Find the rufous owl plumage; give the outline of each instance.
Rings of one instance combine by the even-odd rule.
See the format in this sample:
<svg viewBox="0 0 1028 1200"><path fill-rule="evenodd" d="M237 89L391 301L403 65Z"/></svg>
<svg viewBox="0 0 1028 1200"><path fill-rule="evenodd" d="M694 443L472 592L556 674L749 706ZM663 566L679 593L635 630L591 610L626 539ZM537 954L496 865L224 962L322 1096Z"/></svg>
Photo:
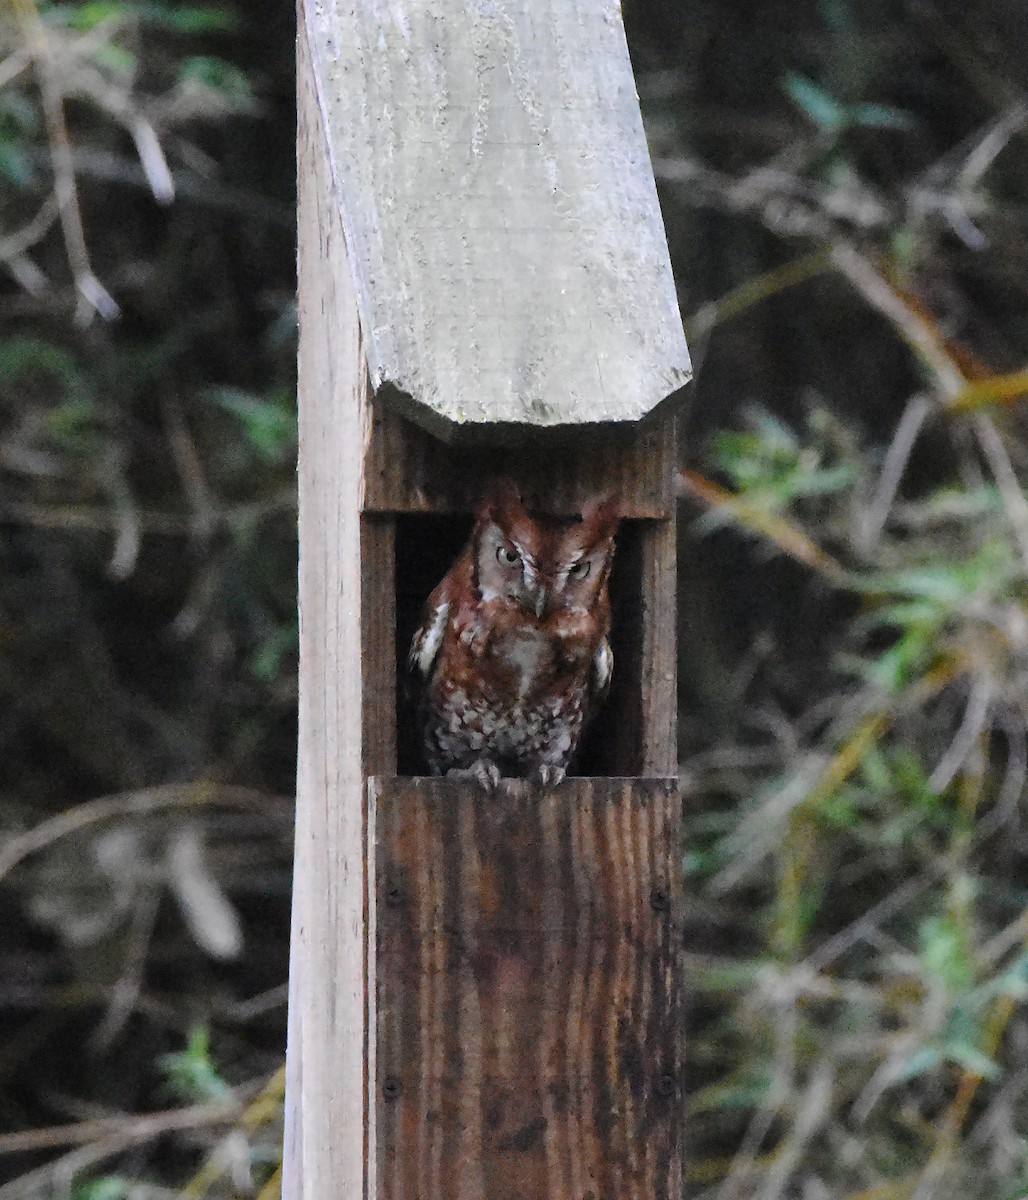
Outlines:
<svg viewBox="0 0 1028 1200"><path fill-rule="evenodd" d="M482 500L469 541L428 600L425 615L410 647L409 666L421 689L419 712L426 760L433 775L469 774L491 789L502 776L532 777L546 785L560 781L574 756L584 729L609 689L613 667L608 586L620 506L613 497L587 502L578 521L545 521L530 515L512 483L501 482Z"/></svg>

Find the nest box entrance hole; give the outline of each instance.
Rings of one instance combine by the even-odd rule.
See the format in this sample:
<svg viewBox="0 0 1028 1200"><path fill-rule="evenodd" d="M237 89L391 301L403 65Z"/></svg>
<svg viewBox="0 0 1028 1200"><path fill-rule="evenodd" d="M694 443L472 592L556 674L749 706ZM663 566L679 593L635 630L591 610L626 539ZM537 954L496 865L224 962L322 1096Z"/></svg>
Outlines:
<svg viewBox="0 0 1028 1200"><path fill-rule="evenodd" d="M606 777L668 777L676 774L675 554L673 474L677 456L673 418L637 427L558 433L514 447L446 445L378 401L372 402L370 435L365 450L361 547L365 773L370 776L420 776L426 769L406 665L407 652L429 595L447 572L471 533L474 511L484 493L500 475L515 479L529 508L540 515L577 513L588 498L616 494L624 507L610 584L612 607L611 643L615 659L611 692L584 737L572 775Z"/></svg>

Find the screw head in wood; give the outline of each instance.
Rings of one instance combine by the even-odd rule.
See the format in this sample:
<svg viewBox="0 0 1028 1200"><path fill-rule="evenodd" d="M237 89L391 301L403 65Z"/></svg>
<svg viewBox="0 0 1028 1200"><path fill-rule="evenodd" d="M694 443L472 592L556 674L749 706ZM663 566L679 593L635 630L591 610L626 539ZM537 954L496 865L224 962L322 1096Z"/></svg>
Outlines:
<svg viewBox="0 0 1028 1200"><path fill-rule="evenodd" d="M390 1101L394 1101L399 1098L403 1089L403 1085L401 1081L395 1077L390 1076L385 1079L382 1086L382 1093L385 1100Z"/></svg>
<svg viewBox="0 0 1028 1200"><path fill-rule="evenodd" d="M650 896L650 904L652 909L656 912L665 912L669 910L670 906L670 898L666 888L658 887L652 890Z"/></svg>

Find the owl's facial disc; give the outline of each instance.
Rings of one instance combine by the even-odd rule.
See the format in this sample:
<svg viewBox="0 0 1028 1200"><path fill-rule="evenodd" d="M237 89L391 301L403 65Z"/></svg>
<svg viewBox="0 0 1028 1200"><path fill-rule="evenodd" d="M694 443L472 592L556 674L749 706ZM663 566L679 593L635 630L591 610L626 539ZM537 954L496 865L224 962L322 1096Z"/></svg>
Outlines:
<svg viewBox="0 0 1028 1200"><path fill-rule="evenodd" d="M482 505L476 529L476 583L483 600L501 600L524 610L542 622L562 608L580 614L588 613L605 585L614 546L613 538L619 514L613 501L600 501L584 506L581 520L533 518L516 497L506 496Z"/></svg>
<svg viewBox="0 0 1028 1200"><path fill-rule="evenodd" d="M523 548L512 542L506 540L496 548L496 558L500 567L501 577L507 576L509 585L505 592L508 597L517 600L534 611L537 618L541 618L546 610L549 598L547 588L539 582L533 559Z"/></svg>
<svg viewBox="0 0 1028 1200"><path fill-rule="evenodd" d="M502 530L497 524L490 522L482 529L477 552L477 582L480 593L484 600L502 599L521 604L526 604L525 595L533 589L535 582L535 566L533 558L525 547Z"/></svg>

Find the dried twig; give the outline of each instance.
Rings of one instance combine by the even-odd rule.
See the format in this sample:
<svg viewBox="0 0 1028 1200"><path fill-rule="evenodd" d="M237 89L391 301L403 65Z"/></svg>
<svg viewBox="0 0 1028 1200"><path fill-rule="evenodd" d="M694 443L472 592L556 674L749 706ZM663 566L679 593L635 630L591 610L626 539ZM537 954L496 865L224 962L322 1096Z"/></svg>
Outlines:
<svg viewBox="0 0 1028 1200"><path fill-rule="evenodd" d="M756 1200L779 1200L784 1194L790 1178L798 1166L802 1154L812 1138L831 1118L834 1080L834 1064L827 1057L818 1062L798 1103L797 1110L788 1132L774 1152L764 1176L763 1186L756 1194Z"/></svg>
<svg viewBox="0 0 1028 1200"><path fill-rule="evenodd" d="M6 522L49 529L95 531L118 531L120 517L109 508L82 504L71 505L43 504L5 499L0 501L0 514ZM220 529L236 522L250 522L281 512L290 512L296 508L296 492L290 488L270 495L266 500L238 504L216 511L214 516ZM145 534L158 534L172 536L194 536L195 520L184 515L146 510L136 510L141 531Z"/></svg>
<svg viewBox="0 0 1028 1200"><path fill-rule="evenodd" d="M891 321L908 342L931 373L943 402L948 406L958 406L968 387L968 380L936 329L892 288L871 263L851 247L840 243L833 250L833 259L840 270L871 304ZM1021 556L1028 571L1028 502L1015 473L1005 446L994 424L987 414L977 412L972 419L973 427L1001 494Z"/></svg>
<svg viewBox="0 0 1028 1200"><path fill-rule="evenodd" d="M988 405L1016 402L1025 399L1028 394L1028 367L1020 370L997 375L991 375L983 379L968 382L963 388L947 405L947 411L958 413Z"/></svg>
<svg viewBox="0 0 1028 1200"><path fill-rule="evenodd" d="M999 489L1025 568L1028 573L1028 500L1016 475L1005 445L994 422L987 414L979 412L973 416L972 423L981 448Z"/></svg>
<svg viewBox="0 0 1028 1200"><path fill-rule="evenodd" d="M934 328L918 313L913 310L882 276L870 260L846 243L840 241L832 248L832 259L839 270L872 307L884 315L901 334L933 376L936 387L945 400L959 394L966 382L962 373L950 356Z"/></svg>
<svg viewBox="0 0 1028 1200"><path fill-rule="evenodd" d="M109 990L104 1015L89 1040L89 1050L95 1054L101 1054L108 1049L134 1010L142 987L147 959L153 935L159 904L159 894L153 890L141 893L132 908L126 940L125 958L117 979Z"/></svg>
<svg viewBox="0 0 1028 1200"><path fill-rule="evenodd" d="M238 1127L244 1132L253 1130L277 1120L281 1113L285 1094L286 1082L285 1066L276 1071L261 1090L250 1102L240 1116ZM198 1200L209 1192L211 1185L224 1174L220 1147L216 1147L193 1178L181 1190L179 1200ZM259 1195L264 1196L274 1180L274 1175Z"/></svg>
<svg viewBox="0 0 1028 1200"><path fill-rule="evenodd" d="M47 33L34 0L9 0L22 21L27 44L31 51L39 85L48 132L54 176L54 189L68 258L79 299L76 311L76 322L87 324L94 312L109 320L120 316L119 307L93 272L86 242L79 204L70 142L66 126L62 94L57 79Z"/></svg>
<svg viewBox="0 0 1028 1200"><path fill-rule="evenodd" d="M985 675L972 676L971 691L962 721L948 747L929 778L928 786L938 793L946 788L960 769L986 724L993 698L993 682Z"/></svg>
<svg viewBox="0 0 1028 1200"><path fill-rule="evenodd" d="M33 218L16 231L0 239L0 261L4 262L26 290L36 295L42 290L39 281L45 286L45 278L36 266L26 260L27 251L45 236L59 216L58 203L52 194L43 203Z"/></svg>
<svg viewBox="0 0 1028 1200"><path fill-rule="evenodd" d="M79 1148L17 1178L0 1187L0 1200L28 1200L32 1196L69 1187L76 1176L99 1163L171 1133L235 1123L242 1113L246 1092L244 1088L229 1100L139 1116L131 1116L103 1121L87 1121L74 1126L62 1126L54 1130L35 1130L0 1137L0 1153L79 1142Z"/></svg>
<svg viewBox="0 0 1028 1200"><path fill-rule="evenodd" d="M796 560L819 571L833 583L839 586L847 586L847 575L841 564L799 529L781 516L768 512L691 469L682 469L678 475L679 494L692 496L711 508L722 509L729 514L742 526L770 540L781 550Z"/></svg>
<svg viewBox="0 0 1028 1200"><path fill-rule="evenodd" d="M908 401L885 458L874 497L858 520L857 543L865 551L871 549L883 530L916 439L933 406L930 400L924 394L917 394Z"/></svg>
<svg viewBox="0 0 1028 1200"><path fill-rule="evenodd" d="M820 250L796 259L743 282L716 300L702 306L686 324L690 345L697 338L704 338L715 325L720 325L768 298L832 269L831 257L827 251Z"/></svg>
<svg viewBox="0 0 1028 1200"><path fill-rule="evenodd" d="M10 838L0 849L0 881L22 861L64 837L95 824L123 816L142 816L166 810L220 804L247 808L260 805L285 810L290 800L242 787L203 782L192 784L174 784L98 798L75 806L39 824L24 834Z"/></svg>

